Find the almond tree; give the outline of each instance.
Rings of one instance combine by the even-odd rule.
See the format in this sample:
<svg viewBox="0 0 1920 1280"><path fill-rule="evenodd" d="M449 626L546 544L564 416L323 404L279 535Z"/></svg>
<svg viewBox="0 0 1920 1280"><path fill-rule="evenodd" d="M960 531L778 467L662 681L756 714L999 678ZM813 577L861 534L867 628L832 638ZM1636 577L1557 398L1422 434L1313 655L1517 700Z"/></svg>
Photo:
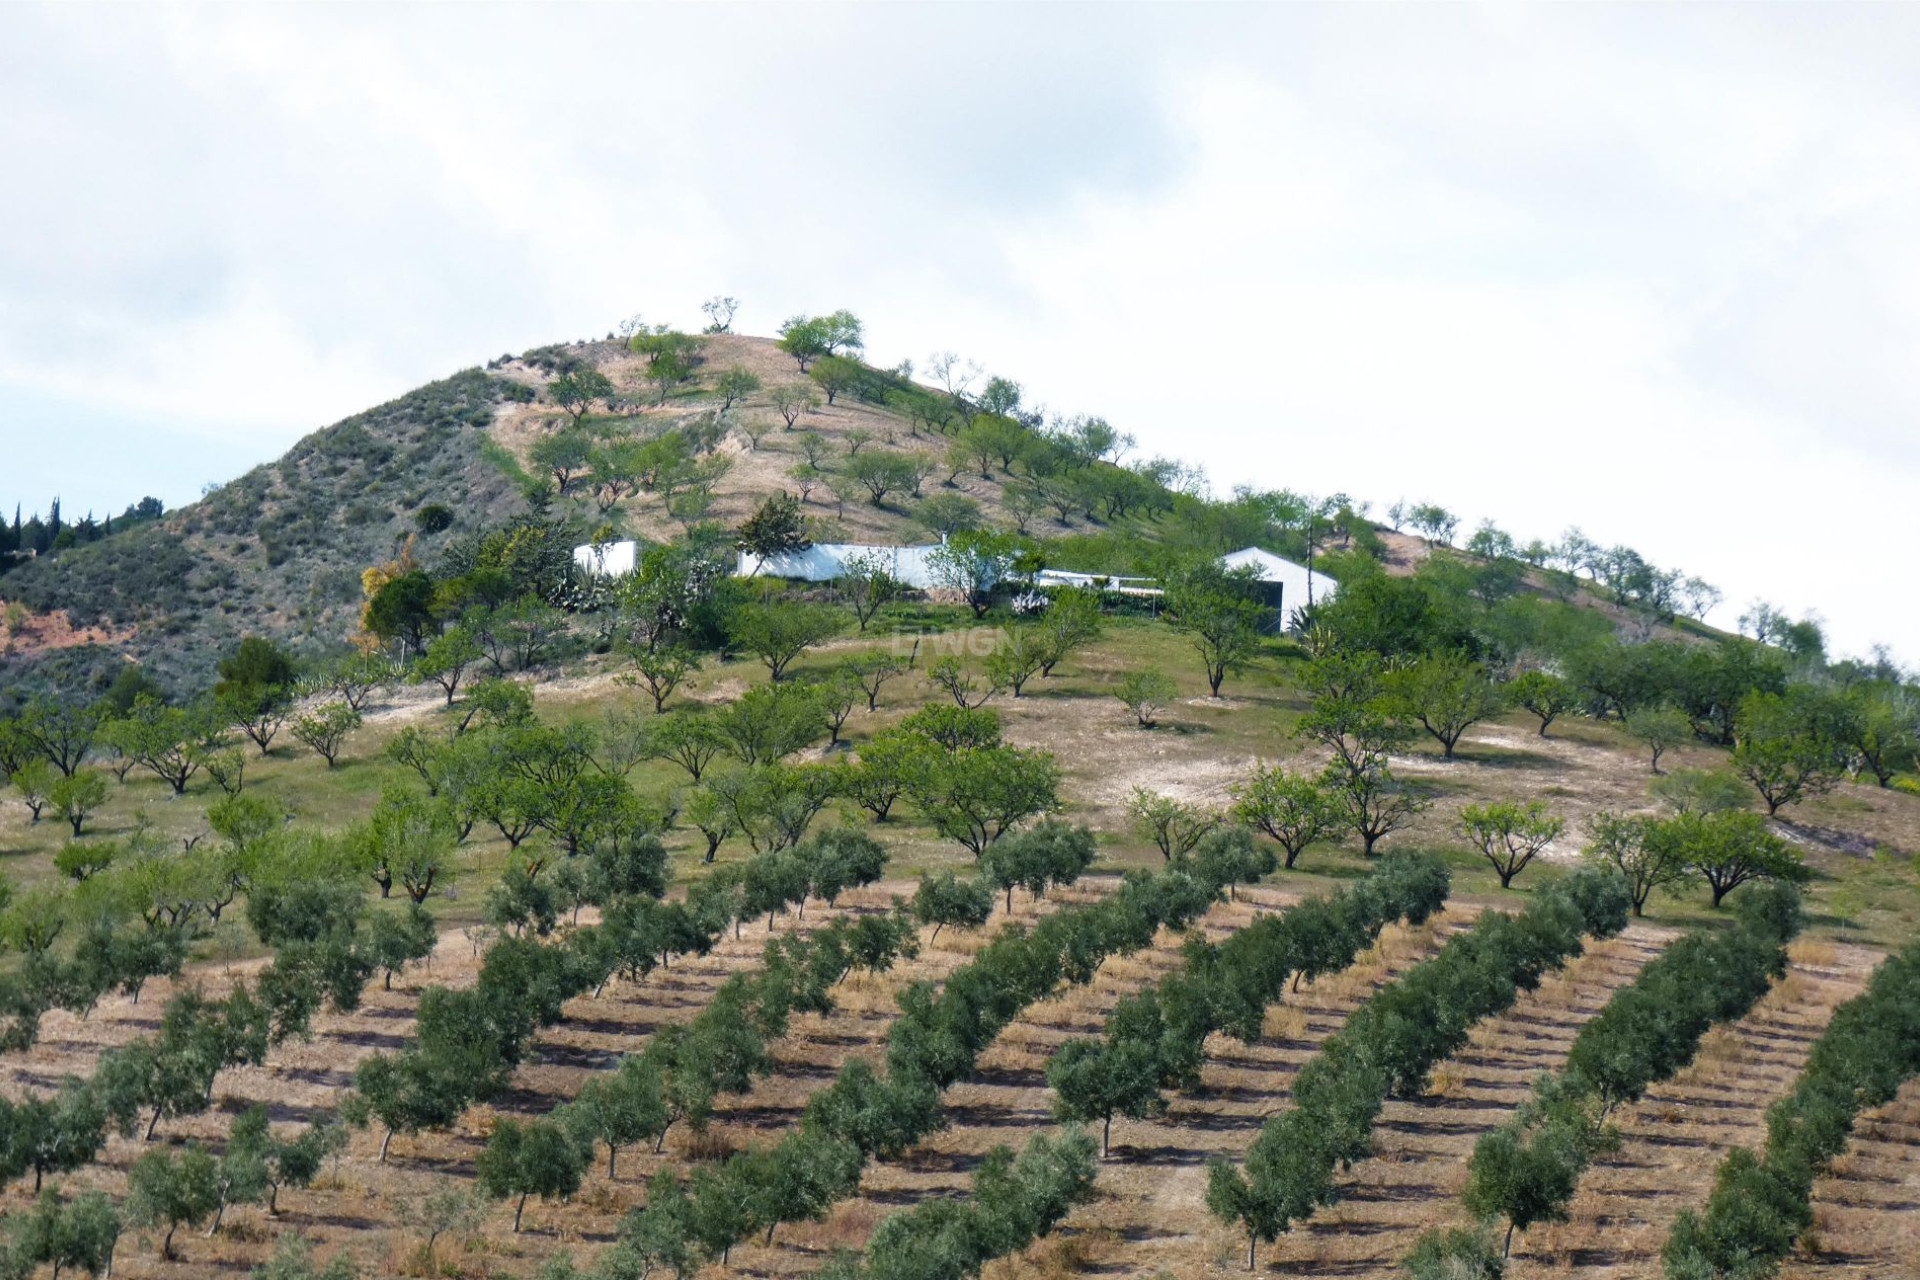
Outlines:
<svg viewBox="0 0 1920 1280"><path fill-rule="evenodd" d="M767 666L772 682L777 683L784 677L792 663L808 650L838 634L843 628L843 618L826 606L802 604L745 605L737 610L729 626L730 640L738 647L754 654Z"/></svg>
<svg viewBox="0 0 1920 1280"><path fill-rule="evenodd" d="M1229 789L1234 799L1233 815L1240 823L1264 832L1285 849L1284 867L1292 870L1304 849L1333 830L1340 816L1329 796L1324 780L1289 773L1281 766L1256 765L1250 779Z"/></svg>
<svg viewBox="0 0 1920 1280"><path fill-rule="evenodd" d="M1388 697L1442 745L1444 757L1452 760L1458 740L1471 725L1499 714L1504 708L1504 699L1482 667L1460 652L1433 654L1392 675L1387 680Z"/></svg>
<svg viewBox="0 0 1920 1280"><path fill-rule="evenodd" d="M296 717L292 727L293 735L323 758L329 769L335 767L347 736L362 724L361 716L344 702L325 704L312 713Z"/></svg>
<svg viewBox="0 0 1920 1280"><path fill-rule="evenodd" d="M1510 888L1512 880L1545 848L1565 831L1565 820L1549 812L1541 802L1530 801L1525 803L1503 802L1465 806L1460 815L1461 828L1492 866L1499 878L1503 889Z"/></svg>
<svg viewBox="0 0 1920 1280"><path fill-rule="evenodd" d="M1588 826L1592 837L1582 856L1611 867L1621 873L1629 885L1634 916L1644 915L1644 907L1654 889L1682 885L1694 877L1682 841L1675 839L1664 824L1648 818L1603 812L1596 814Z"/></svg>
<svg viewBox="0 0 1920 1280"><path fill-rule="evenodd" d="M1545 671L1531 670L1521 674L1507 684L1507 695L1514 704L1525 709L1540 720L1539 735L1546 738L1550 724L1565 712L1579 706L1578 690L1564 678Z"/></svg>
<svg viewBox="0 0 1920 1280"><path fill-rule="evenodd" d="M894 575L891 557L884 552L875 550L846 557L842 574L836 579L835 588L855 613L860 632L865 632L869 623L881 608L901 596L906 585Z"/></svg>

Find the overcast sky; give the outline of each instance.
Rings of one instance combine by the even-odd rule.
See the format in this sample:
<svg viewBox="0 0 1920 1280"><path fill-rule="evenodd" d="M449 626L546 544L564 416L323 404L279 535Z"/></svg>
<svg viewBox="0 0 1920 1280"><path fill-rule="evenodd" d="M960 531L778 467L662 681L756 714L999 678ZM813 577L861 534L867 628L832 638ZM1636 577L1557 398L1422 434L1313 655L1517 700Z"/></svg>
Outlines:
<svg viewBox="0 0 1920 1280"><path fill-rule="evenodd" d="M1904 6L1088 7L852 6L0 7L0 501L113 510L150 491L173 506L281 451L304 432L498 353L605 332L629 313L693 327L709 294L741 297L740 330L765 334L796 310L856 309L882 363L950 347L1017 381L1052 410L1101 413L1153 451L1202 462L1221 492L1237 482L1439 502L1528 538L1574 526L1720 584L1724 626L1755 596L1823 616L1843 652L1883 641L1920 662L1920 596L1909 590L1920 417L1920 10Z"/></svg>

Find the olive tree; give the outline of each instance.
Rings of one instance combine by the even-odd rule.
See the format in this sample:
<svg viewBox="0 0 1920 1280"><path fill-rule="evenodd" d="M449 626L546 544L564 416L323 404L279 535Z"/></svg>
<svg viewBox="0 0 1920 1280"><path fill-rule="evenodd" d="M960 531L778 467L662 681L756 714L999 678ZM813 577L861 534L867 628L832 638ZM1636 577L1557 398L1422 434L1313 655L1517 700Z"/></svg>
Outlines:
<svg viewBox="0 0 1920 1280"><path fill-rule="evenodd" d="M164 1230L160 1255L165 1259L173 1259L172 1242L178 1227L197 1225L215 1213L221 1205L217 1160L198 1144L189 1144L177 1153L164 1149L150 1150L138 1158L128 1170L127 1210L129 1219L139 1226Z"/></svg>
<svg viewBox="0 0 1920 1280"><path fill-rule="evenodd" d="M962 880L949 870L939 876L923 876L910 904L914 916L921 924L934 926L932 937L936 939L941 929L950 925L959 928L978 928L990 918L993 906L992 887L980 878Z"/></svg>
<svg viewBox="0 0 1920 1280"><path fill-rule="evenodd" d="M1068 1041L1053 1056L1046 1069L1047 1083L1055 1091L1054 1114L1065 1122L1098 1122L1102 1125L1101 1156L1109 1155L1112 1120L1117 1115L1138 1119L1161 1113L1168 1106L1160 1088L1162 1071L1160 1044L1164 1031L1157 1003L1148 995L1125 997L1113 1010L1105 1039L1077 1038Z"/></svg>
<svg viewBox="0 0 1920 1280"><path fill-rule="evenodd" d="M572 1195L580 1187L588 1155L579 1139L563 1125L549 1118L522 1122L509 1118L500 1120L475 1161L476 1182L483 1193L496 1200L516 1197L512 1231L520 1232L526 1201L535 1195L552 1201Z"/></svg>

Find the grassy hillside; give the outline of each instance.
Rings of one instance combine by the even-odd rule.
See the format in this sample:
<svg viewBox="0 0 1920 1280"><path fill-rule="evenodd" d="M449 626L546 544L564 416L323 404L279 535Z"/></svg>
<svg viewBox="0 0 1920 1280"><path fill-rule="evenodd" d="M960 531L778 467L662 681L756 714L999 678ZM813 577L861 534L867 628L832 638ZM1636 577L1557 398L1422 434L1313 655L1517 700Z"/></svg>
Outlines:
<svg viewBox="0 0 1920 1280"><path fill-rule="evenodd" d="M205 687L218 656L247 634L269 635L311 655L340 647L357 622L362 570L392 558L409 537L429 567L450 544L525 508L528 491L544 487L572 535L582 542L600 532L661 543L683 537L694 523L731 530L775 491L799 494L815 540L903 542L932 540L930 514L941 507L1042 541L1054 567L1116 573L1152 573L1176 553L1225 551L1254 542L1302 559L1306 540L1254 499L1207 502L1193 496L1192 474L1173 462L1077 461L1078 488L1051 482L1030 453L973 448L952 400L895 373L862 367L862 379L827 402L818 384L769 338L707 334L684 379L664 389L649 380L649 359L612 340L542 347L449 377L305 437L277 462L258 467L161 521L35 560L0 578L0 598L31 610L29 622L5 635L0 702L40 689L97 690L130 658L179 693ZM589 470L560 493L534 455L538 443L570 430L611 448L683 437L697 444L681 467L612 496L597 492ZM1315 549L1336 552L1362 542L1390 575L1415 574L1433 557L1429 542L1346 513L1329 513ZM1573 575L1534 567L1519 572L1518 590L1579 602L1618 626L1656 634L1708 633L1689 619L1653 623ZM908 461L917 478L876 498L855 476L857 458ZM606 376L613 393L584 407L556 404L555 379L585 369ZM984 419L1025 449L1039 420L1012 408ZM718 389L723 373L747 373L758 387L729 403ZM779 404L787 394L812 396L789 424ZM418 522L437 503L455 517L447 528ZM689 487L707 492L687 509Z"/></svg>

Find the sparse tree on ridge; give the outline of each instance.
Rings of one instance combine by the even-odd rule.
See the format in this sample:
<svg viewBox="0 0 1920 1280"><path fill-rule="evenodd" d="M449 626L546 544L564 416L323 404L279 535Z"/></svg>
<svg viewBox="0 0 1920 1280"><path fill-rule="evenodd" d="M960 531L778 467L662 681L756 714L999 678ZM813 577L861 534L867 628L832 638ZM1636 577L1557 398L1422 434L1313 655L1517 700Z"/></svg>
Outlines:
<svg viewBox="0 0 1920 1280"><path fill-rule="evenodd" d="M862 366L856 361L831 355L818 357L807 372L814 383L825 393L827 406L833 406L836 402L838 395L854 387L859 381L863 373Z"/></svg>
<svg viewBox="0 0 1920 1280"><path fill-rule="evenodd" d="M724 295L716 295L702 303L701 310L708 318L709 323L703 332L709 334L727 334L732 332L732 324L740 305L738 299Z"/></svg>
<svg viewBox="0 0 1920 1280"><path fill-rule="evenodd" d="M795 430L799 417L819 406L818 398L809 387L786 384L775 388L771 395L771 403L783 420L787 431Z"/></svg>
<svg viewBox="0 0 1920 1280"><path fill-rule="evenodd" d="M582 368L562 375L549 384L548 393L553 402L567 412L577 425L591 409L594 401L609 399L614 393L614 385L604 374L593 368Z"/></svg>

